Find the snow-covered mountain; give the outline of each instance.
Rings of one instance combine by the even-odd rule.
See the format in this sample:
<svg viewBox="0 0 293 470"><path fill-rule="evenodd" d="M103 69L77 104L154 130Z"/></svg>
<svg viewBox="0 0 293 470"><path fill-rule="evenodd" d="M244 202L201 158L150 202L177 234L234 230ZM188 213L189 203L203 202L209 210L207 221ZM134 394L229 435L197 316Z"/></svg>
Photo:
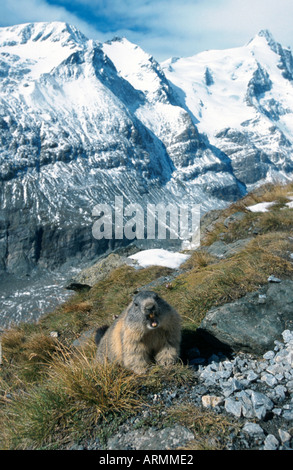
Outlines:
<svg viewBox="0 0 293 470"><path fill-rule="evenodd" d="M291 174L293 170L293 157L292 153L293 133L293 60L291 51L276 43L269 31L262 31L244 47L218 51L209 51L184 59L171 59L161 64L166 76L183 98L183 105L188 111L200 133L206 134L210 143L225 153L230 160L234 175L250 189L252 185L264 179L268 180Z"/></svg>
<svg viewBox="0 0 293 470"><path fill-rule="evenodd" d="M274 178L287 178L293 175L293 160L291 148L293 139L293 61L291 52L277 44L268 32L262 32L244 47L225 51L209 51L187 59L170 59L162 64L126 39L116 39L103 44L88 39L74 27L58 23L36 23L0 28L0 171L1 183L0 244L0 269L12 272L28 272L38 264L44 268L60 265L71 257L90 258L105 250L109 244L94 239L91 232L93 223L92 210L97 203L106 202L112 204L115 196L123 195L129 201L144 204L148 202L171 202L200 203L203 211L225 205L228 200L236 199L253 185Z"/></svg>

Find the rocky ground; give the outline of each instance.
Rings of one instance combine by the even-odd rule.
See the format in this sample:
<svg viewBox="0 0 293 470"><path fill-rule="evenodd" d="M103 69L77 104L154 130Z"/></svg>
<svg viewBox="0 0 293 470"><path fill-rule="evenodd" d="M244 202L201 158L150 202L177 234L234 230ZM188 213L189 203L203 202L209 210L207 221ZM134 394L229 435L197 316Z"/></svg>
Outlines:
<svg viewBox="0 0 293 470"><path fill-rule="evenodd" d="M126 421L120 426L118 431L108 439L107 444L103 446L98 439L91 439L72 445L70 449L105 450L165 450L183 448L198 437L188 428L179 424L162 428L159 424L167 410L172 406L187 403L201 409L211 409L216 414L226 416L237 423L221 444L223 450L293 450L293 332L286 329L282 335L284 341L275 341L273 349L269 350L260 358L247 353L234 354L230 357L220 352L207 357L196 348L189 352L192 357L190 365L194 372L194 380L190 384L179 387L167 387L161 393L148 395L148 405L161 405L161 416L157 416L158 406L154 414L152 406L146 406L137 416ZM140 424L147 421L158 424L147 427ZM211 439L210 446L214 445Z"/></svg>

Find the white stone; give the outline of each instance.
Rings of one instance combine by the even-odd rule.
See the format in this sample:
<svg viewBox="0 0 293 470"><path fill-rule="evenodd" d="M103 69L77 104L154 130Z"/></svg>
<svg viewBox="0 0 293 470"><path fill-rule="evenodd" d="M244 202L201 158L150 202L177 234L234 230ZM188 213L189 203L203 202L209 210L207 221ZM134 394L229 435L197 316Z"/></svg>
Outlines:
<svg viewBox="0 0 293 470"><path fill-rule="evenodd" d="M280 438L283 444L284 443L289 442L291 440L291 436L287 431L280 429L278 431Z"/></svg>
<svg viewBox="0 0 293 470"><path fill-rule="evenodd" d="M242 430L250 435L252 435L257 436L255 435L261 436L263 435L264 437L264 432L260 425L259 425L255 423L247 422L244 426Z"/></svg>
<svg viewBox="0 0 293 470"><path fill-rule="evenodd" d="M266 437L264 444L264 450L277 450L279 446L279 441L276 439L274 435L270 434Z"/></svg>
<svg viewBox="0 0 293 470"><path fill-rule="evenodd" d="M210 395L206 395L202 396L202 404L205 408L210 407L214 408L215 407L222 403L223 403L223 398L221 397Z"/></svg>

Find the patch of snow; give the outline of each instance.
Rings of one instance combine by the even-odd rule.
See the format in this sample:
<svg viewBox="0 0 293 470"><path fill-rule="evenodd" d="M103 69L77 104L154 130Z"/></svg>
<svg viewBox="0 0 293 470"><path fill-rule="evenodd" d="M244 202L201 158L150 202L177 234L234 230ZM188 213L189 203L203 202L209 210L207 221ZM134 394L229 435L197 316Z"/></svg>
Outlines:
<svg viewBox="0 0 293 470"><path fill-rule="evenodd" d="M141 267L146 267L154 265L168 267L174 269L178 269L182 263L184 263L191 255L187 255L177 252L171 252L166 250L160 249L151 249L149 250L144 250L137 253L129 257L131 259L136 260Z"/></svg>
<svg viewBox="0 0 293 470"><path fill-rule="evenodd" d="M269 208L273 206L276 202L262 202L264 203L260 203L250 206L249 206L246 208L252 212L268 212Z"/></svg>

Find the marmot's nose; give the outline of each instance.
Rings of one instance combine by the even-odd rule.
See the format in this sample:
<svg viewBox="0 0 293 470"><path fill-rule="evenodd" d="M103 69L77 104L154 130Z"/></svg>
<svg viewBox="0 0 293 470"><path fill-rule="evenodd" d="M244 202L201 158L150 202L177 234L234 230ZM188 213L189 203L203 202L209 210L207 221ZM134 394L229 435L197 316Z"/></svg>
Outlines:
<svg viewBox="0 0 293 470"><path fill-rule="evenodd" d="M151 303L153 304L147 304L145 307L145 308L148 313L152 313L155 312L155 304Z"/></svg>

